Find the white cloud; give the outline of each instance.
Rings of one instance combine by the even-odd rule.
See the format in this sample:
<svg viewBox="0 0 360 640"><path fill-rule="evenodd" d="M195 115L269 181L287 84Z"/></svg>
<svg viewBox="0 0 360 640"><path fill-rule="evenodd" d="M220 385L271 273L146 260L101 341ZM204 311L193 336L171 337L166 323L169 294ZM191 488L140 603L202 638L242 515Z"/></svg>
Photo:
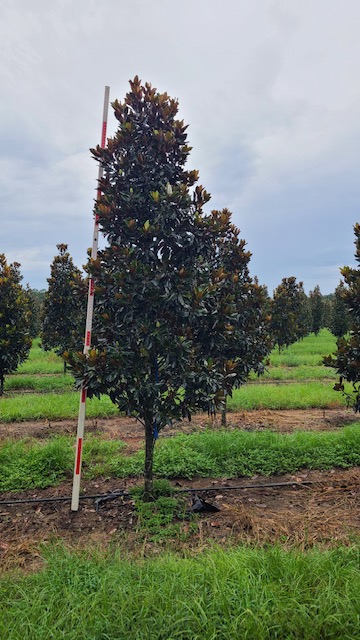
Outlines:
<svg viewBox="0 0 360 640"><path fill-rule="evenodd" d="M200 169L200 180L213 195L212 207L230 206L253 254L253 262L264 282L278 281L298 269L309 281L317 276L331 291L339 279L322 271L318 261L326 257L316 249L325 243L333 258L332 275L337 263L342 266L353 252L352 227L357 214L359 193L357 171L360 146L359 108L360 98L360 41L358 37L360 6L356 0L340 3L335 0L295 0L286 4L279 0L200 0L194 1L134 0L130 4L122 0L55 0L3 0L0 28L0 80L4 97L0 104L0 209L3 251L18 257L34 287L44 282L58 242L67 242L76 263L83 263L92 237L92 201L95 193L97 169L87 149L99 142L104 85L111 84L111 99L123 97L128 88L127 81L136 74L180 100L180 114L189 124L189 139L194 148L189 164ZM109 132L114 130L114 122L110 115ZM307 236L308 252L303 251ZM299 230L299 219L305 226Z"/></svg>

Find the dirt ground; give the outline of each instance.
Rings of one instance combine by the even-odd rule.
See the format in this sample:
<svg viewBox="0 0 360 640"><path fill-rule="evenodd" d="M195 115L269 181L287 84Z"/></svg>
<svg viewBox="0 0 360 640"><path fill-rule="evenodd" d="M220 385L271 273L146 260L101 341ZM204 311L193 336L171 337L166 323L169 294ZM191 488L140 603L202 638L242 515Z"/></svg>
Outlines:
<svg viewBox="0 0 360 640"><path fill-rule="evenodd" d="M42 498L71 495L71 481L67 481L54 488L10 494L0 494L0 500L31 498L34 502L8 505L0 503L0 559L5 568L22 567L28 569L41 565L41 543L60 540L72 547L83 547L90 544L103 547L116 543L135 553L152 554L169 545L184 548L200 550L214 541L223 545L241 543L255 543L262 544L275 542L304 549L315 545L351 544L360 533L360 467L347 470L315 471L304 470L294 475L266 478L258 476L250 478L195 479L191 481L178 478L172 481L176 489L207 490L198 494L201 498L218 507L219 511L212 513L202 513L185 519L179 518L177 532L171 541L166 537L153 540L141 530L133 500L127 495L96 505L95 498L81 499L79 512L71 512L69 499L57 502L38 502ZM268 429L290 433L296 429L332 430L357 419L349 410L308 410L304 411L259 411L228 414L228 428L252 430ZM141 447L143 440L142 426L131 419L118 418L110 420L97 420L87 424L87 431L95 431L107 438L119 438L127 442L129 453ZM16 423L0 426L0 438L29 436L43 438L55 433L75 433L76 425L72 420L56 423ZM82 483L83 495L90 496L118 491L129 491L136 481L132 479L120 480L100 478ZM208 416L196 416L193 421L164 431L163 437L170 437L175 433L208 427L219 428L219 421L212 423ZM187 510L191 510L191 492L186 492Z"/></svg>

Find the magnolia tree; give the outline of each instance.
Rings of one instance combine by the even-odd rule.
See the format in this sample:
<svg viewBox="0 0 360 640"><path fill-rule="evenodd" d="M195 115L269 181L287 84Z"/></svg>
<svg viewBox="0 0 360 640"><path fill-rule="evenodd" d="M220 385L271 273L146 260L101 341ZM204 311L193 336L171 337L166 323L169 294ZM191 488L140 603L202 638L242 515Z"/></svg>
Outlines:
<svg viewBox="0 0 360 640"><path fill-rule="evenodd" d="M347 397L355 412L360 411L360 269L345 267L340 270L347 288L341 282L341 299L345 304L348 312L349 334L347 338L343 337L339 337L337 341L337 352L324 358L324 364L335 368L337 373L340 377L339 382L334 386L334 390L343 392ZM354 225L356 251L355 256L356 262L360 265L360 223ZM344 381L352 383L353 389L353 393L350 394L345 392ZM339 330L339 335L344 329Z"/></svg>
<svg viewBox="0 0 360 640"><path fill-rule="evenodd" d="M55 256L51 268L51 275L48 279L48 288L45 294L41 315L42 321L41 341L43 349L48 350L54 348L57 354L62 355L67 349L80 349L83 341L86 306L86 284L79 269L74 264L65 244L57 244L59 254Z"/></svg>
<svg viewBox="0 0 360 640"><path fill-rule="evenodd" d="M6 375L15 371L20 363L22 363L28 356L32 342L30 334L30 318L31 314L29 300L27 293L21 284L22 277L20 273L20 264L16 262L8 265L4 254L0 254L0 395L3 395L4 380Z"/></svg>
<svg viewBox="0 0 360 640"><path fill-rule="evenodd" d="M334 336L341 338L349 331L349 316L348 305L346 301L346 296L347 290L342 279L335 290L330 321L330 329Z"/></svg>
<svg viewBox="0 0 360 640"><path fill-rule="evenodd" d="M250 254L246 252L227 210L204 213L203 208L210 196L201 185L193 187L198 179L198 172L184 169L191 148L187 145L186 126L177 117L178 103L166 94L160 94L148 83L143 87L136 76L123 103L116 101L112 104L119 127L105 149L98 147L92 150L94 158L103 164L103 176L99 185L102 194L94 209L108 245L99 252L96 260L88 260L87 271L95 283L95 306L92 349L88 355L73 352L65 354L79 385L86 387L89 397L107 394L120 410L136 416L143 423L145 434L145 496L150 497L152 490L154 444L160 430L172 421L187 417L197 410L215 411L236 382L244 380L250 369L259 366L263 355L261 350L254 356L252 348L261 332L255 320L261 315L257 307L261 302L259 286L251 281L248 272ZM248 311L248 302L255 309Z"/></svg>
<svg viewBox="0 0 360 640"><path fill-rule="evenodd" d="M322 294L321 293L319 285L316 285L313 291L309 291L309 297L311 313L311 330L316 336L324 326L324 316L325 308Z"/></svg>
<svg viewBox="0 0 360 640"><path fill-rule="evenodd" d="M272 337L280 352L284 348L304 337L311 331L311 313L307 297L304 291L302 282L297 283L295 277L283 278L279 286L275 289L270 307L271 311L271 319L270 328Z"/></svg>

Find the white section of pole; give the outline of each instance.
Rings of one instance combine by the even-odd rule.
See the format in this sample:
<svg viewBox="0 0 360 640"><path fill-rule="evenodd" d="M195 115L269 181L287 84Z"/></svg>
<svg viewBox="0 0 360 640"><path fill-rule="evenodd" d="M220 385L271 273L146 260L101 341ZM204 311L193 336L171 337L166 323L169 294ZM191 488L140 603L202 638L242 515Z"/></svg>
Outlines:
<svg viewBox="0 0 360 640"><path fill-rule="evenodd" d="M71 511L78 511L79 505L80 484L81 476L82 452L85 425L86 403L86 399L87 395L86 388L82 388L80 392L80 399L77 430L76 450L73 481ZM83 354L87 354L91 345L91 336L93 315L94 297L94 285L93 278L89 277L89 282L85 334ZM105 148L109 100L110 87L106 85L105 89L103 115L101 138L101 147ZM97 213L94 217L94 226L91 259L96 259L98 248L98 240L99 226ZM102 163L99 164L98 183L102 177L103 173ZM98 188L97 193L98 200L102 191Z"/></svg>

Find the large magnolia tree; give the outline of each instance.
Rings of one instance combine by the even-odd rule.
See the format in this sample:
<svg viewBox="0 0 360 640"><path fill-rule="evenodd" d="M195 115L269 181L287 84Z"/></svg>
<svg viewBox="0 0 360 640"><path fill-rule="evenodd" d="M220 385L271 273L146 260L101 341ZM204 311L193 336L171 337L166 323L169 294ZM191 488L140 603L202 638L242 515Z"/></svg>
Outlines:
<svg viewBox="0 0 360 640"><path fill-rule="evenodd" d="M32 341L30 333L30 318L31 314L28 295L21 284L22 277L20 273L20 263L7 264L6 258L4 254L0 254L0 395L3 395L4 380L6 375L15 371L20 363L22 363L28 356Z"/></svg>
<svg viewBox="0 0 360 640"><path fill-rule="evenodd" d="M201 409L213 412L237 382L243 381L251 368L260 366L263 350L252 351L257 337L263 335L255 320L262 315L258 308L262 298L258 284L253 282L248 273L249 255L232 222L229 210L214 211L206 215L202 209L210 197L202 186L193 187L198 179L198 172L184 169L191 148L187 144L186 126L177 117L178 103L166 94L160 94L148 83L143 86L136 76L123 103L116 101L112 104L119 127L105 148L92 149L93 157L103 164L103 176L99 186L102 194L94 209L108 245L99 252L96 260L89 260L87 270L95 284L95 306L92 349L87 356L79 352L66 355L79 385L85 386L89 397L107 394L120 410L136 416L144 425L146 446L145 457L145 492L148 497L152 490L154 444L160 430L173 420L191 416L194 411Z"/></svg>

